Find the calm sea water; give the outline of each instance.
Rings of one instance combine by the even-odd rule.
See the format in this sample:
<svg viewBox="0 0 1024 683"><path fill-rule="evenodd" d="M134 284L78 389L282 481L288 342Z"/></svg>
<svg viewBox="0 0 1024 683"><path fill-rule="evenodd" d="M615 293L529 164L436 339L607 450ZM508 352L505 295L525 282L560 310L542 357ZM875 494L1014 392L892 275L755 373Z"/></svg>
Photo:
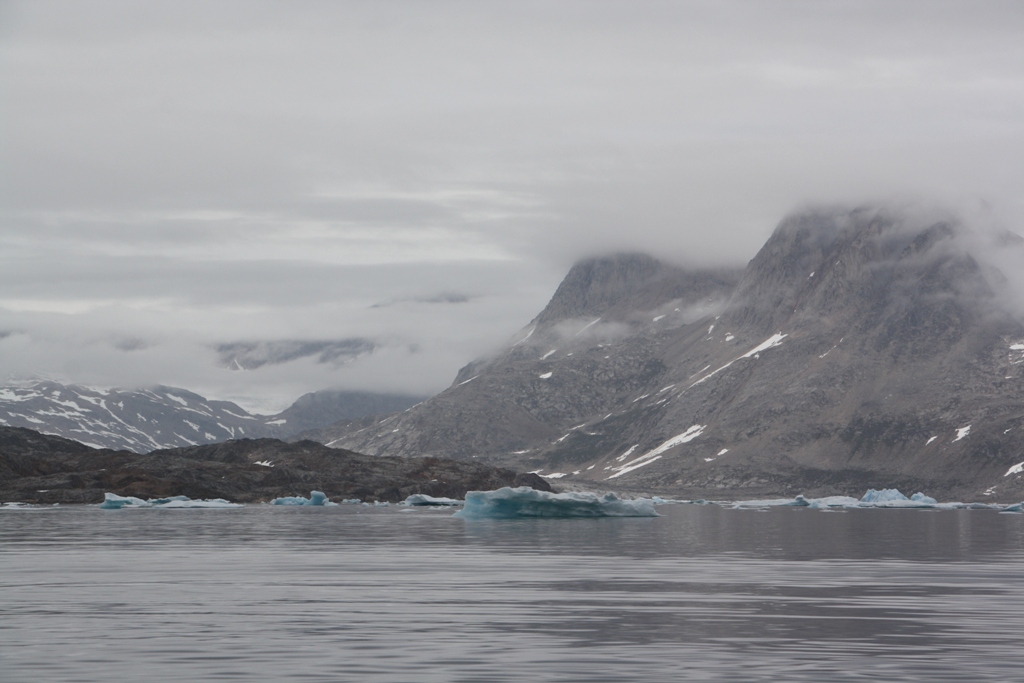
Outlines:
<svg viewBox="0 0 1024 683"><path fill-rule="evenodd" d="M253 506L238 510L103 510L87 507L0 512L0 681L483 681L1024 681L1024 516L981 511L861 510L826 512L805 509L733 510L710 506L673 505L655 519L463 521L447 511L355 508L295 509Z"/></svg>

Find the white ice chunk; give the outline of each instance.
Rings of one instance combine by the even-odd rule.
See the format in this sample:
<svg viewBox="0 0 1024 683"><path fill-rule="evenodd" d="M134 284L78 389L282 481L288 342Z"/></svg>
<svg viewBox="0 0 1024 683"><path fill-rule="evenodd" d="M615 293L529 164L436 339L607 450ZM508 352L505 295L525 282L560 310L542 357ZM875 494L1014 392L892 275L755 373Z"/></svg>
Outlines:
<svg viewBox="0 0 1024 683"><path fill-rule="evenodd" d="M104 494L104 502L98 506L102 509L145 508L173 509L178 508L240 508L245 506L239 504L232 503L223 499L201 499L193 500L185 496L178 496L145 500L130 496L126 497L119 496L108 492Z"/></svg>
<svg viewBox="0 0 1024 683"><path fill-rule="evenodd" d="M622 499L612 493L600 496L594 493L584 492L552 493L535 490L529 487L505 488L488 492L472 491L467 493L465 507L454 515L468 519L501 519L527 517L567 518L574 517L652 517L659 516L655 510L653 501L649 499Z"/></svg>

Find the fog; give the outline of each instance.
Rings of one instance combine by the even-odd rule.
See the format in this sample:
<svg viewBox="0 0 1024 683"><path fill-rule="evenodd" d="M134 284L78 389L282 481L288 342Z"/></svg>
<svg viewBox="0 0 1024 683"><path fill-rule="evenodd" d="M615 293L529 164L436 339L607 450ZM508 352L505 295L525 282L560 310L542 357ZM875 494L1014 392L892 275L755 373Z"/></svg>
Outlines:
<svg viewBox="0 0 1024 683"><path fill-rule="evenodd" d="M569 266L580 258L618 250L645 251L682 265L740 265L751 258L784 214L806 203L931 202L1019 233L1024 222L1024 6L1017 2L344 2L6 2L0 3L0 376L42 376L109 387L166 383L267 411L285 406L306 390L341 388L429 393L448 386L460 366L502 345L541 310Z"/></svg>

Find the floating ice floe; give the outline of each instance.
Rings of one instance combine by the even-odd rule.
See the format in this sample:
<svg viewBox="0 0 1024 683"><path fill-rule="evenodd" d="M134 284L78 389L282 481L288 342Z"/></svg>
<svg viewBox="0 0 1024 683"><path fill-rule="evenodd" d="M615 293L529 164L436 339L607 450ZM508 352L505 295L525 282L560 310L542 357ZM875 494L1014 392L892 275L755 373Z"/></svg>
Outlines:
<svg viewBox="0 0 1024 683"><path fill-rule="evenodd" d="M404 506L460 506L464 504L464 501L443 497L435 497L424 494L411 494L400 504Z"/></svg>
<svg viewBox="0 0 1024 683"><path fill-rule="evenodd" d="M651 499L622 499L612 493L601 495L585 492L550 493L523 486L516 488L505 487L494 491L471 491L466 494L465 507L454 515L469 519L501 519L527 517L568 518L575 517L658 517Z"/></svg>
<svg viewBox="0 0 1024 683"><path fill-rule="evenodd" d="M241 508L245 505L233 503L223 499L191 499L186 496L177 496L144 500L136 497L122 496L107 492L104 496L104 502L98 506L102 509L142 508L178 509L185 508Z"/></svg>
<svg viewBox="0 0 1024 683"><path fill-rule="evenodd" d="M299 496L283 497L276 498L271 501L271 505L288 506L335 506L338 504L330 502L328 498L323 492L313 490L308 498Z"/></svg>
<svg viewBox="0 0 1024 683"><path fill-rule="evenodd" d="M798 507L821 508L927 508L948 510L961 509L988 509L1007 512L1020 512L1020 505L1008 506L975 502L970 503L954 502L939 503L936 499L921 493L915 493L909 499L896 489L869 489L861 499L845 496L834 496L818 498L807 498L801 494L793 498L740 501L732 504L732 508Z"/></svg>

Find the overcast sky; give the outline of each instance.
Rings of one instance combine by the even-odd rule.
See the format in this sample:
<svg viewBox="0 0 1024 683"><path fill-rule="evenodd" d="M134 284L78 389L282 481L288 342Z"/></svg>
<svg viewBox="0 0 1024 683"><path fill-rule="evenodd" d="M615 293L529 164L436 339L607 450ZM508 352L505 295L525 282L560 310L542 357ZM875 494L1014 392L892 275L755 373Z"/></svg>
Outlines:
<svg viewBox="0 0 1024 683"><path fill-rule="evenodd" d="M269 412L308 390L342 388L432 393L449 385L459 367L504 342L542 308L569 266L580 257L622 249L647 251L682 264L740 264L751 258L785 213L807 202L857 202L909 196L975 210L1020 233L1024 215L1024 2L635 2L383 2L101 2L0 2L0 377L37 375L107 387L167 383Z"/></svg>

